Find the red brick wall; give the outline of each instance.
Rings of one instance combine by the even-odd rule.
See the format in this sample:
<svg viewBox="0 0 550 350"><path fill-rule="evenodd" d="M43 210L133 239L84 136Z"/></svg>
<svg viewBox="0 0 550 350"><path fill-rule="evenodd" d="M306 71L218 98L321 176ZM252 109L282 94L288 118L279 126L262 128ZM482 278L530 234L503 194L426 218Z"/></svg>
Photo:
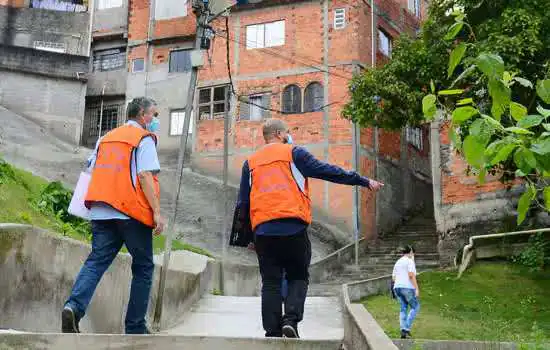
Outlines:
<svg viewBox="0 0 550 350"><path fill-rule="evenodd" d="M128 37L129 40L145 40L147 36L149 20L149 7L150 3L149 0L129 0Z"/></svg>
<svg viewBox="0 0 550 350"><path fill-rule="evenodd" d="M401 131L388 131L379 129L379 138L378 136L379 144L379 153L380 155L393 160L399 160L401 151Z"/></svg>
<svg viewBox="0 0 550 350"><path fill-rule="evenodd" d="M127 67L128 71L131 71L132 67L132 63L131 65L132 60L140 58L146 59L147 55L147 49L146 45L142 45L128 49L128 62Z"/></svg>
<svg viewBox="0 0 550 350"><path fill-rule="evenodd" d="M196 18L194 14L189 9L189 13L186 17L176 18L165 20L159 20L155 21L153 34L154 38L162 38L184 36L190 36L194 35L196 27ZM190 0L187 4L191 4Z"/></svg>

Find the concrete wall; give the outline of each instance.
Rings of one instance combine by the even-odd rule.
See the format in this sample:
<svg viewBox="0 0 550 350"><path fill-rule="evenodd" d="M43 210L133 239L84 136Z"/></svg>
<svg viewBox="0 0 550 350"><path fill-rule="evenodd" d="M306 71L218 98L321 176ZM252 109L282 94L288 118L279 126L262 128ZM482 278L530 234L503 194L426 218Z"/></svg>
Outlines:
<svg viewBox="0 0 550 350"><path fill-rule="evenodd" d="M340 350L340 341L321 341L298 339L300 340L276 338L236 338L160 335L137 336L76 334L0 334L0 348L7 350L34 349L48 350L69 349L94 350L101 349L133 350L138 349L151 349L174 350L188 349L199 350L283 350Z"/></svg>
<svg viewBox="0 0 550 350"><path fill-rule="evenodd" d="M24 225L1 224L0 229L0 279L2 312L0 314L0 328L10 328L27 331L52 332L60 332L60 312L80 268L90 251L90 247L83 243L57 236L42 230ZM86 317L82 320L80 329L85 332L106 333L118 333L123 331L124 316L129 295L129 288L131 277L131 257L126 254L119 254L103 277L91 303ZM185 252L189 268L172 268L168 272L161 327L165 329L175 325L184 311L199 299L201 295L209 290L210 277L212 265L206 257ZM159 275L158 265L156 265L148 314L151 318L155 305ZM172 261L179 258L175 256Z"/></svg>
<svg viewBox="0 0 550 350"><path fill-rule="evenodd" d="M125 95L126 91L127 77L128 72L124 69L109 71L96 71L91 74L88 80L87 91L87 96L100 96L102 92L104 84L108 83L105 89L105 95Z"/></svg>
<svg viewBox="0 0 550 350"><path fill-rule="evenodd" d="M76 13L28 8L17 8L0 6L0 43L6 45L11 45L29 47L34 47L34 41L42 41L56 43L64 43L66 46L66 53L78 55L87 55L89 43L89 13L85 12L81 13Z"/></svg>
<svg viewBox="0 0 550 350"><path fill-rule="evenodd" d="M98 9L98 1L95 1L95 7L93 25L94 36L97 32L98 35L115 32L119 32L122 33L127 32L128 24L128 1L124 0L121 7L110 8L106 9Z"/></svg>

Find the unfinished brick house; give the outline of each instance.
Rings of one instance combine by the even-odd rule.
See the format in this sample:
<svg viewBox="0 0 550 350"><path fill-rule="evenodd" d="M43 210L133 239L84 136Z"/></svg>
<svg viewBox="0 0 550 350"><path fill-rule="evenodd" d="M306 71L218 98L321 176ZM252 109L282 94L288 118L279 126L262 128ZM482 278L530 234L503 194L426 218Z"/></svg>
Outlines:
<svg viewBox="0 0 550 350"><path fill-rule="evenodd" d="M352 124L340 116L348 97L348 84L354 73L370 67L372 63L372 24L377 47L376 58L380 65L391 56L392 39L405 30L414 34L426 5L415 0L377 1L374 25L371 20L371 9L367 1L340 0L336 1L296 1L270 0L255 4L236 6L228 17L228 33L224 16L213 23L215 34L212 47L199 74L199 86L194 109L197 113L197 130L194 144L193 165L195 169L210 174L219 175L222 168L224 100L224 91L231 88L226 57L228 44L233 86L239 97L233 96L230 102L231 132L229 142L230 178L237 183L242 163L250 153L263 145L261 130L262 120L269 117L278 117L287 121L296 144L304 146L318 158L350 169L352 165ZM427 130L413 129L408 131L410 144L398 133L362 131L360 137L359 169L363 174L384 181L386 186L376 199L367 191L361 191L361 229L363 234L370 237L376 234L376 228L389 228L398 224L407 211L422 204L432 208L431 175ZM352 226L352 188L314 180L311 184L316 217L349 232Z"/></svg>

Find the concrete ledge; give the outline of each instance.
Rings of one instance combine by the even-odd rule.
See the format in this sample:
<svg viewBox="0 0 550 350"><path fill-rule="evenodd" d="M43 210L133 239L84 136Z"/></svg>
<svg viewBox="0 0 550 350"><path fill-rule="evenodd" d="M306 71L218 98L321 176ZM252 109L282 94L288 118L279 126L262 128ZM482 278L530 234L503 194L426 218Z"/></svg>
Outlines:
<svg viewBox="0 0 550 350"><path fill-rule="evenodd" d="M550 348L550 343L546 344L541 344L539 348L534 344L518 344L507 342L494 342L472 341L455 341L451 340L447 341L429 340L394 340L394 342L400 350L415 350L419 349L426 350L519 350L523 348L528 349L546 349Z"/></svg>
<svg viewBox="0 0 550 350"><path fill-rule="evenodd" d="M348 350L397 350L396 346L379 325L369 312L360 304L352 304L348 292L348 285L344 284L342 288L342 298L344 314L344 344Z"/></svg>
<svg viewBox="0 0 550 350"><path fill-rule="evenodd" d="M467 269L474 264L476 259L489 259L499 257L508 257L519 253L528 243L531 236L538 233L543 233L546 237L550 238L550 228L544 228L540 229L486 235L470 236L469 243L463 248L462 257L458 269L458 277L460 278Z"/></svg>
<svg viewBox="0 0 550 350"><path fill-rule="evenodd" d="M343 263L347 263L353 260L355 252L355 243L351 243L310 265L310 283L318 283L328 279L337 271L341 269ZM364 238L359 239L359 251L363 253L366 249L368 241Z"/></svg>
<svg viewBox="0 0 550 350"><path fill-rule="evenodd" d="M391 275L387 275L376 278L360 281L352 282L347 285L349 297L352 302L358 302L363 299L370 296L374 295L378 295L385 294L389 293L390 284L392 276Z"/></svg>
<svg viewBox="0 0 550 350"><path fill-rule="evenodd" d="M341 342L323 340L319 341L307 340L277 339L259 339L237 338L179 336L161 335L135 336L111 335L93 335L81 334L77 335L67 334L46 334L24 333L22 334L0 334L0 349L7 350L34 349L49 350L68 349L91 350L103 349L122 350L149 349L176 350L186 349L199 350L290 350L298 349L303 350L336 350L340 348Z"/></svg>
<svg viewBox="0 0 550 350"><path fill-rule="evenodd" d="M60 330L60 312L77 275L91 248L85 243L62 237L42 229L26 225L8 224L0 224L0 303L3 307L0 315L0 327L35 332L56 332ZM122 333L131 280L131 257L127 254L119 254L104 275L92 300L86 316L81 322L81 331L89 333ZM185 252L201 263L192 269L181 268L168 270L161 324L161 328L168 328L178 323L186 310L208 291L213 271L213 261L205 257L189 252ZM153 279L148 315L152 317L156 299L161 266L156 263ZM175 264L175 256L170 262Z"/></svg>

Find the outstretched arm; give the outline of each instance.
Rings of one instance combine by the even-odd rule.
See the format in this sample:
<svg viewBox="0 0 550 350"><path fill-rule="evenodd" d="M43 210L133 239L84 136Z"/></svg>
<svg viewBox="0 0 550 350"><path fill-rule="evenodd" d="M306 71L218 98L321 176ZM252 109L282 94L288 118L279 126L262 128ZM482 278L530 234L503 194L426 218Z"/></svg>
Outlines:
<svg viewBox="0 0 550 350"><path fill-rule="evenodd" d="M306 177L315 178L335 183L347 185L367 187L372 190L376 190L384 185L379 182L360 175L354 171L347 171L338 166L323 162L317 159L303 147L294 147L293 152L293 161L300 172Z"/></svg>

